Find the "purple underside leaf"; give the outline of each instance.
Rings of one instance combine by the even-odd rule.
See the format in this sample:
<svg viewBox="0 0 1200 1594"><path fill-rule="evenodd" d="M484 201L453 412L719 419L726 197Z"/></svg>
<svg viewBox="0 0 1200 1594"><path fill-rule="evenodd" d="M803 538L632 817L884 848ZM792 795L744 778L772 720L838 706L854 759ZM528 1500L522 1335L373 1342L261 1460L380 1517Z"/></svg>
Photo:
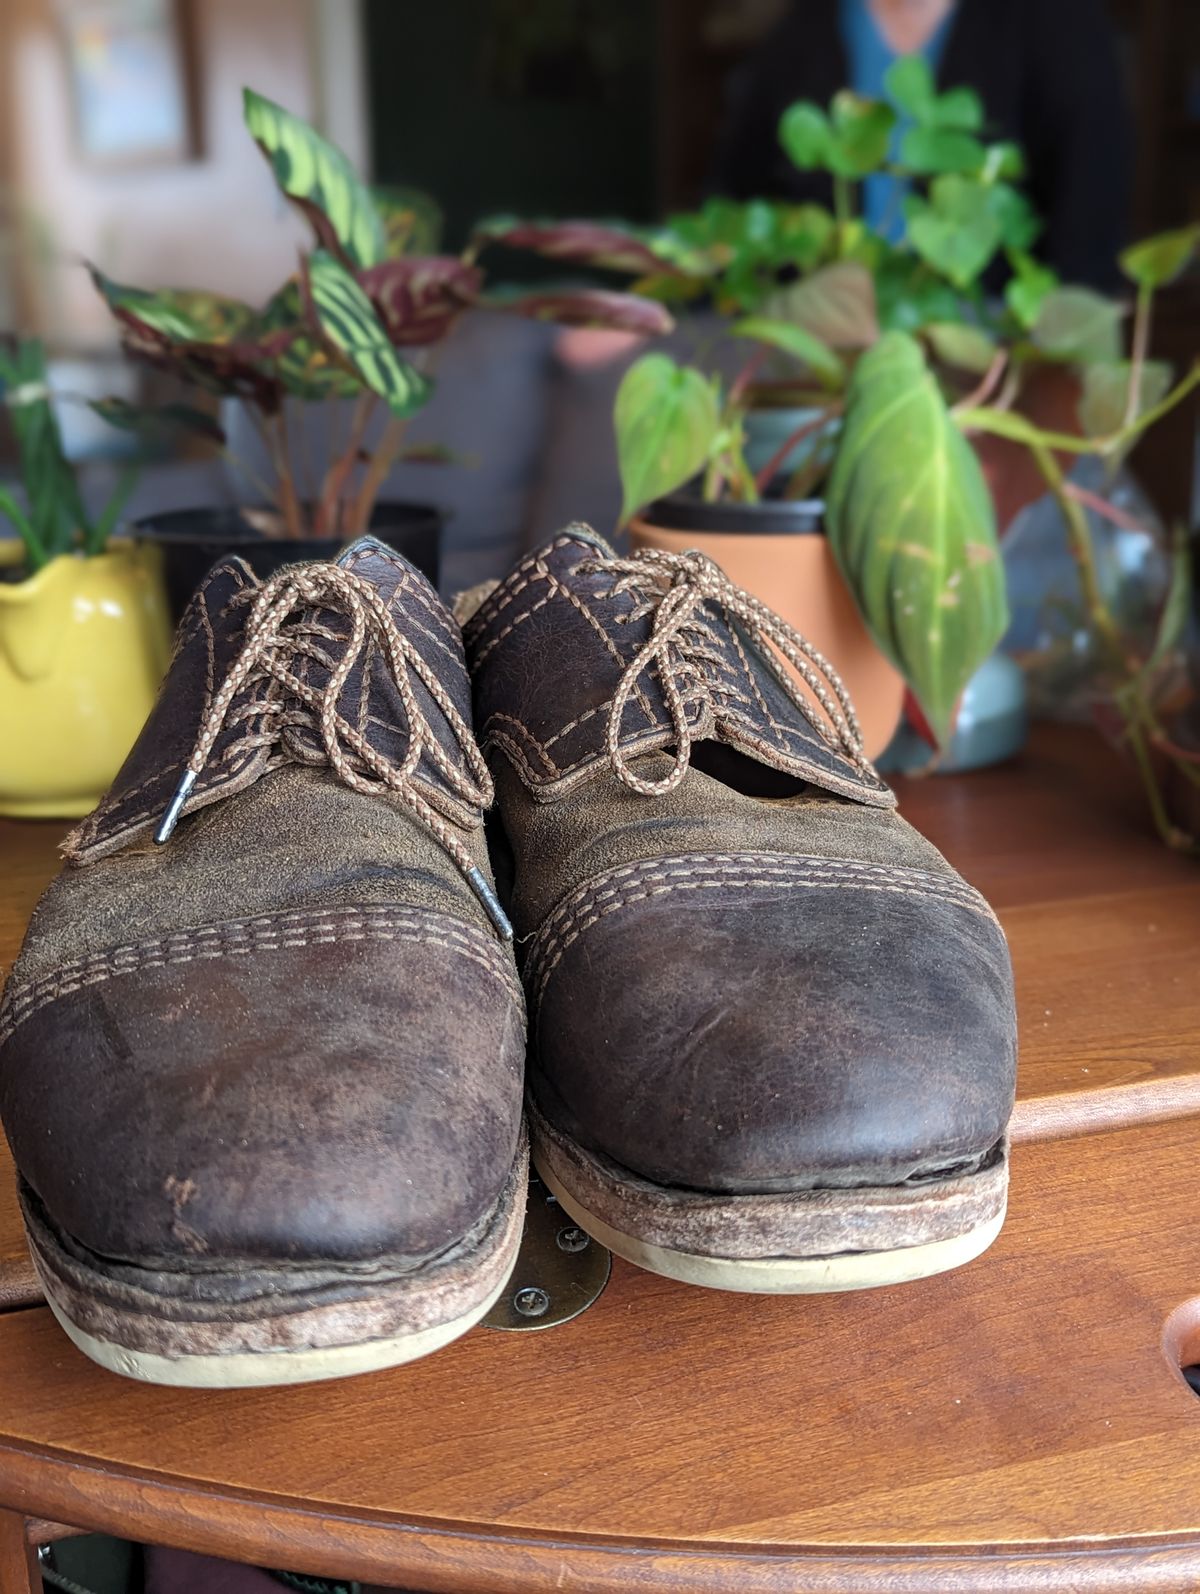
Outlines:
<svg viewBox="0 0 1200 1594"><path fill-rule="evenodd" d="M240 341L210 342L174 338L149 325L128 309L120 308L114 312L119 323L124 347L132 355L217 391L248 398L266 410L275 410L282 399L283 387L266 364L270 358L268 350L260 344Z"/></svg>
<svg viewBox="0 0 1200 1594"><path fill-rule="evenodd" d="M407 257L388 260L356 274L357 281L370 298L394 345L431 345L445 336L458 316L477 302L483 283L482 271L453 256Z"/></svg>
<svg viewBox="0 0 1200 1594"><path fill-rule="evenodd" d="M534 293L496 306L529 318L549 321L564 325L628 332L644 336L659 336L670 332L674 326L673 318L663 304L634 295L602 290L581 289L571 291Z"/></svg>
<svg viewBox="0 0 1200 1594"><path fill-rule="evenodd" d="M678 267L656 252L640 238L621 229L587 221L565 221L560 223L515 222L510 225L486 226L483 235L489 241L516 249L524 249L560 262L626 272L636 275L678 275Z"/></svg>

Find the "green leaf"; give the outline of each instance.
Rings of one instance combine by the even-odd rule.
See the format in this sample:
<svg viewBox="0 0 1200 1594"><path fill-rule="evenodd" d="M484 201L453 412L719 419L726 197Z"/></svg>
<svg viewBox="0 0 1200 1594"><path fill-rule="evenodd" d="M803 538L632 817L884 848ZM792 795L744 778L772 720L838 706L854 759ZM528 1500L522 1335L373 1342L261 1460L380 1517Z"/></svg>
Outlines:
<svg viewBox="0 0 1200 1594"><path fill-rule="evenodd" d="M982 99L976 91L968 87L955 87L938 96L934 103L932 115L936 125L943 128L951 128L967 132L979 132L984 124L984 108Z"/></svg>
<svg viewBox="0 0 1200 1594"><path fill-rule="evenodd" d="M647 354L630 367L618 389L614 415L619 467L623 490L622 524L640 509L690 480L708 462L721 430L717 398L713 385L697 369L679 366L665 354Z"/></svg>
<svg viewBox="0 0 1200 1594"><path fill-rule="evenodd" d="M138 406L118 396L109 396L88 402L88 407L108 424L120 430L153 440L169 438L179 433L192 433L220 445L225 442L225 434L215 416L192 405L176 402L152 406Z"/></svg>
<svg viewBox="0 0 1200 1594"><path fill-rule="evenodd" d="M1041 223L1031 204L1021 192L1007 183L1000 182L985 186L991 210L1000 227L1002 245L1009 250L1027 252L1041 232Z"/></svg>
<svg viewBox="0 0 1200 1594"><path fill-rule="evenodd" d="M1052 269L1044 266L1022 251L1010 250L1007 256L1015 274L1005 287L1006 302L1022 329L1029 331L1036 324L1046 298L1060 286L1060 279Z"/></svg>
<svg viewBox="0 0 1200 1594"><path fill-rule="evenodd" d="M993 211L989 188L963 176L947 175L934 179L928 202L913 197L907 206L909 238L920 256L959 288L964 290L978 278L999 247L1002 236L1002 225Z"/></svg>
<svg viewBox="0 0 1200 1594"><path fill-rule="evenodd" d="M439 251L443 226L443 214L436 201L429 194L414 188L390 185L371 189L371 196L384 230L384 251L387 260L409 255L433 255Z"/></svg>
<svg viewBox="0 0 1200 1594"><path fill-rule="evenodd" d="M1122 430L1127 419L1134 422L1163 399L1171 386L1172 370L1165 362L1146 362L1141 368L1133 410L1128 411L1133 365L1128 361L1102 361L1086 365L1083 374L1083 389L1078 411L1080 423L1086 435L1093 437L1105 437Z"/></svg>
<svg viewBox="0 0 1200 1594"><path fill-rule="evenodd" d="M770 295L763 304L763 313L772 320L783 320L802 328L831 349L867 348L876 341L879 333L875 288L871 273L860 263L844 261L829 265Z"/></svg>
<svg viewBox="0 0 1200 1594"><path fill-rule="evenodd" d="M1119 255L1119 263L1124 274L1142 288L1153 290L1165 286L1181 274L1191 261L1200 243L1200 223L1182 229L1165 232L1128 248Z"/></svg>
<svg viewBox="0 0 1200 1594"><path fill-rule="evenodd" d="M345 155L305 122L272 101L248 88L244 89L244 124L270 163L280 189L306 213L322 246L362 269L383 260L386 251L384 223L369 189L358 177Z"/></svg>
<svg viewBox="0 0 1200 1594"><path fill-rule="evenodd" d="M96 521L88 530L85 541L85 552L91 556L103 551L119 520L131 495L136 487L141 474L141 467L135 464L126 467L122 472L118 481Z"/></svg>
<svg viewBox="0 0 1200 1594"><path fill-rule="evenodd" d="M927 125L932 121L934 105L937 98L936 86L931 68L923 55L900 56L888 69L884 78L885 91L892 102L919 125Z"/></svg>
<svg viewBox="0 0 1200 1594"><path fill-rule="evenodd" d="M852 378L842 438L828 488L827 523L832 549L876 641L906 677L939 740L944 743L952 727L957 701L968 680L1003 635L1008 623L1004 576L999 554L992 502L976 455L950 415L917 343L904 333L889 333L859 361Z"/></svg>
<svg viewBox="0 0 1200 1594"><path fill-rule="evenodd" d="M886 160L891 136L897 120L895 111L887 103L866 98L848 90L843 90L834 96L831 107L832 141L828 159L831 170L837 175L852 179L859 179L879 169Z"/></svg>
<svg viewBox="0 0 1200 1594"><path fill-rule="evenodd" d="M794 323L763 316L751 316L734 323L729 330L733 336L755 340L787 353L811 369L824 386L839 388L845 380L846 366L833 350L805 328Z"/></svg>
<svg viewBox="0 0 1200 1594"><path fill-rule="evenodd" d="M910 128L903 136L900 149L900 163L918 174L968 174L980 171L986 160L985 147L970 134L952 128L924 127Z"/></svg>
<svg viewBox="0 0 1200 1594"><path fill-rule="evenodd" d="M307 287L316 319L326 340L347 361L368 389L384 398L395 416L407 416L424 405L432 389L427 379L398 355L368 296L351 275L330 253L317 249L307 262Z"/></svg>
<svg viewBox="0 0 1200 1594"><path fill-rule="evenodd" d="M986 145L984 168L980 174L985 182L995 182L999 180L1020 180L1025 174L1026 167L1024 153L1020 145L1011 141L1002 141Z"/></svg>
<svg viewBox="0 0 1200 1594"><path fill-rule="evenodd" d="M1043 297L1037 319L1032 328L1032 340L1039 349L1056 359L1082 362L1118 360L1121 354L1121 329L1122 311L1119 304L1089 289L1063 286Z"/></svg>
<svg viewBox="0 0 1200 1594"><path fill-rule="evenodd" d="M25 547L27 565L32 573L48 562L49 555L32 521L8 488L0 484L0 515L8 519Z"/></svg>
<svg viewBox="0 0 1200 1594"><path fill-rule="evenodd" d="M929 324L922 329L924 337L928 340L937 359L944 364L970 373L983 374L988 370L996 357L997 344L981 327L959 322Z"/></svg>
<svg viewBox="0 0 1200 1594"><path fill-rule="evenodd" d="M832 155L833 135L829 119L819 107L809 102L797 102L784 111L779 124L778 136L784 150L795 165L802 170L828 166Z"/></svg>

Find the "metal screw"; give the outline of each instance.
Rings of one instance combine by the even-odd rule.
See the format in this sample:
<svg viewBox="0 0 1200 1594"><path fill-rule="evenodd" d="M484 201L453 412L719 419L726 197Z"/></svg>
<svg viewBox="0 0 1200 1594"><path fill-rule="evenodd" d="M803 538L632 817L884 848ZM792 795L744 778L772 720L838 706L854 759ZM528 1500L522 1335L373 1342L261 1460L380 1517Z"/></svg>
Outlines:
<svg viewBox="0 0 1200 1594"><path fill-rule="evenodd" d="M535 1287L526 1287L517 1291L513 1299L514 1309L521 1315L527 1317L540 1317L549 1309L550 1301L548 1294L542 1289Z"/></svg>
<svg viewBox="0 0 1200 1594"><path fill-rule="evenodd" d="M589 1237L581 1228L572 1225L562 1228L557 1235L557 1245L562 1251L570 1253L578 1253L586 1249L589 1243Z"/></svg>

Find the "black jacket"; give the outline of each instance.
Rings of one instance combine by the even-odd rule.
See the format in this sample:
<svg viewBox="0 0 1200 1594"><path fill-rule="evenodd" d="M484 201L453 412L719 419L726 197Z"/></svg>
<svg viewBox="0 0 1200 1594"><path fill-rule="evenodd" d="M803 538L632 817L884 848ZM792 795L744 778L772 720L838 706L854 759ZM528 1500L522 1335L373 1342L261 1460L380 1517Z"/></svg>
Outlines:
<svg viewBox="0 0 1200 1594"><path fill-rule="evenodd" d="M1024 186L1046 225L1035 251L1070 281L1110 288L1117 280L1114 256L1128 240L1132 155L1129 118L1111 29L1100 0L959 0L937 77L942 88L969 84L983 99L989 137L1017 140L1025 150L1029 170ZM798 98L825 104L850 78L841 34L838 0L799 0L733 75L727 118L716 153L709 191L737 198L763 197L829 201L829 184L823 173L796 171L778 145L777 126L782 111Z"/></svg>

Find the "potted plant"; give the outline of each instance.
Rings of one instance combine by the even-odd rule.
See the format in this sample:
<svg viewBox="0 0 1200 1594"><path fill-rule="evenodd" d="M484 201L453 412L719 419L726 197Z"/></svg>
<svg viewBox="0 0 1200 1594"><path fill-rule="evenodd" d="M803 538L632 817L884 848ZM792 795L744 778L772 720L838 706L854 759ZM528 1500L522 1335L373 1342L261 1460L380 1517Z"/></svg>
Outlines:
<svg viewBox="0 0 1200 1594"><path fill-rule="evenodd" d="M712 370L711 350L690 363L652 352L631 366L617 395L615 421L624 493L623 516L635 545L702 549L828 653L862 706L869 746L878 753L895 727L906 681L931 741L947 744L964 688L1005 632L1008 614L992 496L1009 510L1022 499L1007 489L1015 459L1038 492L1048 486L1076 509L1069 483L1056 481L1055 436L1070 435L1073 450L1118 459L1137 431L1186 394L1187 380L1169 395L1170 373L1146 360L1149 307L1140 285L1132 362L1121 359L1123 307L1083 288L1065 287L1031 253L1040 224L1018 189L1020 150L981 141L982 106L969 89L939 94L923 61L909 57L893 66L888 92L910 119L896 167L887 160L897 114L889 105L842 92L827 110L801 102L781 118L780 140L798 165L827 167L834 179L835 208L716 200L655 230L637 232L585 223L490 222L480 236L635 275L639 290L679 302L707 294L725 319L725 333L750 349L729 378ZM855 213L856 184L884 168L909 184L899 236L891 243L869 231ZM1022 412L1029 392L1045 375L1069 378L1070 412L1082 391L1081 424L1060 430ZM1142 246L1125 260L1153 259L1181 270L1189 248L1181 235ZM1003 254L1011 275L999 301L984 291L984 275Z"/></svg>
<svg viewBox="0 0 1200 1594"><path fill-rule="evenodd" d="M591 291L504 296L485 293L484 273L472 258L435 254L436 212L421 196L366 187L341 151L285 109L247 88L244 97L246 127L270 164L281 190L310 221L315 239L292 276L260 308L200 290L152 290L116 283L94 268L93 279L115 317L128 353L171 371L209 393L242 401L260 436L270 468L258 503L235 511L202 509L152 519L143 529L167 544L169 585L177 608L220 552L235 545L261 574L299 558L327 558L368 527L436 579L441 516L430 508L380 501L391 467L405 458L437 459L438 450L407 450L406 427L432 394L434 356L464 313L483 310L654 334L670 329L671 315L659 302L626 293ZM312 493L301 487L288 436L288 401L342 407L330 416L329 435L341 437ZM143 418L126 409L128 425Z"/></svg>
<svg viewBox="0 0 1200 1594"><path fill-rule="evenodd" d="M16 534L0 541L0 814L13 817L77 817L91 811L110 784L150 710L170 653L170 630L158 556L153 549L111 537L134 477L128 472L100 514L92 518L85 510L72 467L65 458L58 421L48 395L45 354L39 341L9 338L0 342L0 406L15 442L20 469L20 492L0 484L0 517Z"/></svg>

